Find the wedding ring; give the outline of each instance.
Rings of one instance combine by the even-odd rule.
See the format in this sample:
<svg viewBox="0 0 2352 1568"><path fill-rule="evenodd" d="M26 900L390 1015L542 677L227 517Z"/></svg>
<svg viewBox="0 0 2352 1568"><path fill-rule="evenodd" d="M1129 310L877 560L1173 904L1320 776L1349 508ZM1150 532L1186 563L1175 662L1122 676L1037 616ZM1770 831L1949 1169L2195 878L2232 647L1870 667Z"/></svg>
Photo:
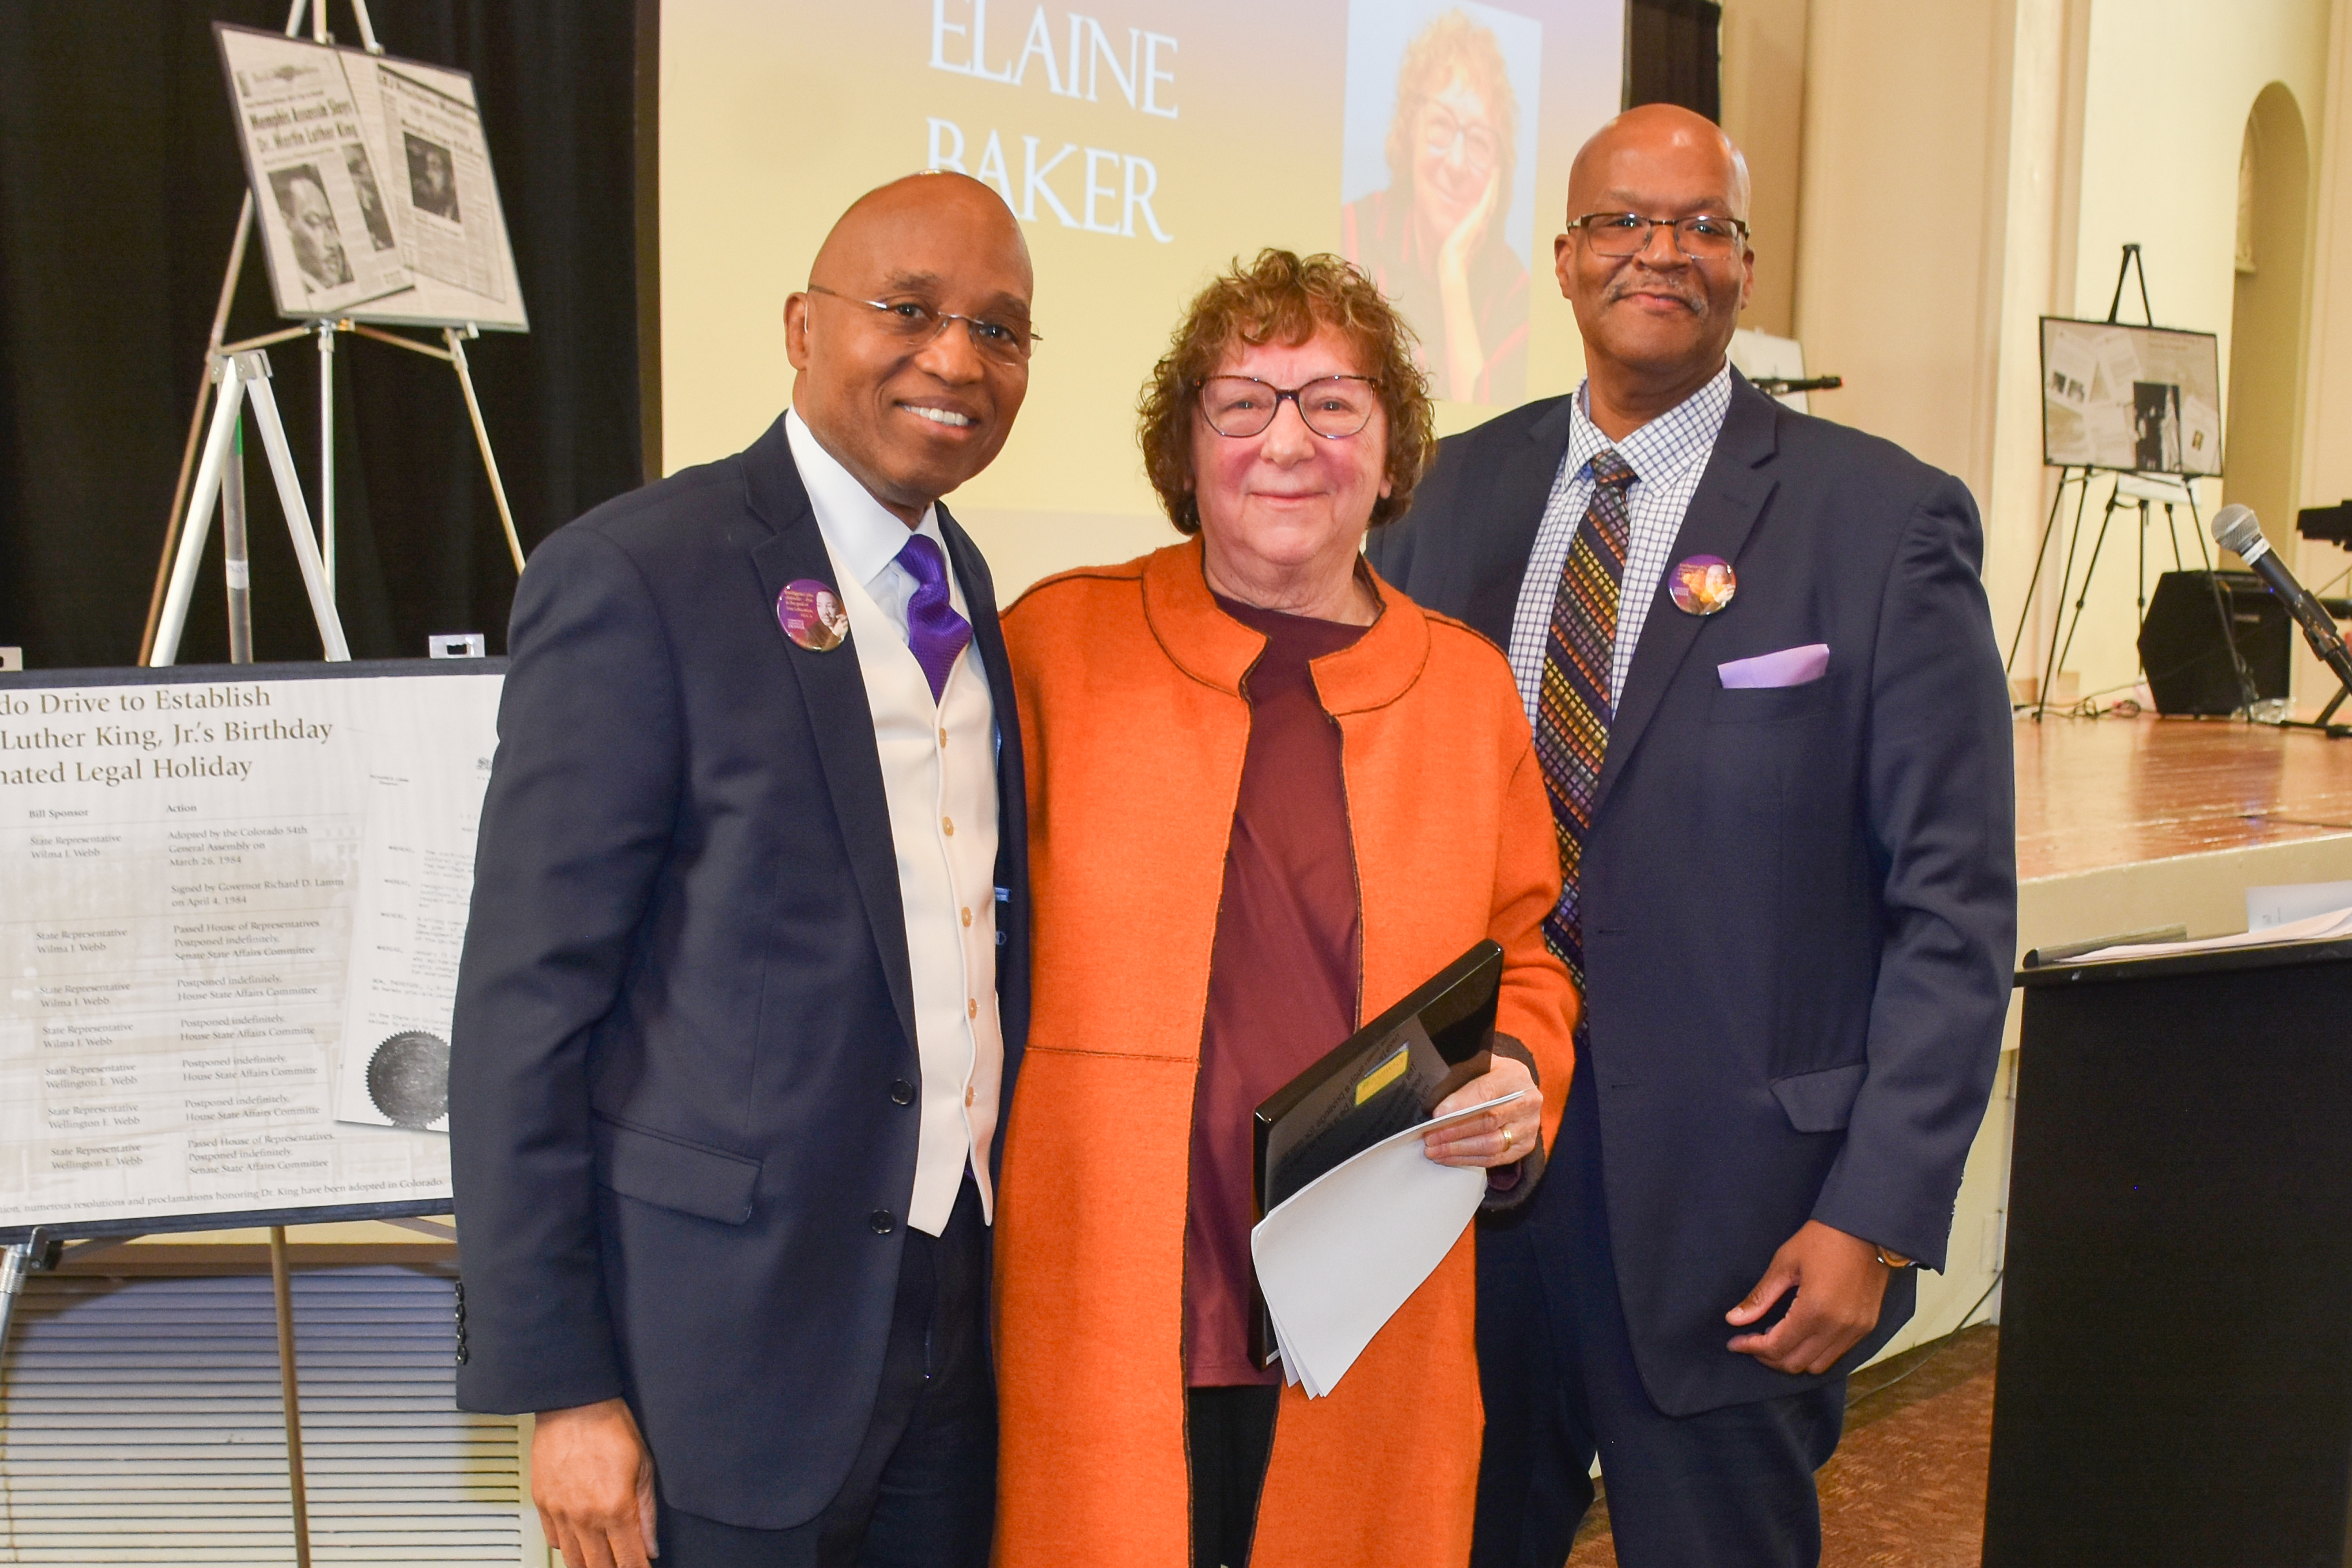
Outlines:
<svg viewBox="0 0 2352 1568"><path fill-rule="evenodd" d="M1507 1125L1502 1129L1503 1148L1507 1151L1512 1145L1514 1137L1513 1131Z"/></svg>

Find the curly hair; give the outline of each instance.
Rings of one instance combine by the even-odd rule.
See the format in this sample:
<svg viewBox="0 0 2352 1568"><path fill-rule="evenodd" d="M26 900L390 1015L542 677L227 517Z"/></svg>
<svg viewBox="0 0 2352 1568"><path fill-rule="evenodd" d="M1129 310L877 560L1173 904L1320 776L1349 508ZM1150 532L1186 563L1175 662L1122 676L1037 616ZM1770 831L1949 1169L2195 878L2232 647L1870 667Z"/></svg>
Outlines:
<svg viewBox="0 0 2352 1568"><path fill-rule="evenodd" d="M1457 10L1437 17L1409 45L1401 62L1395 109L1384 148L1391 179L1391 190L1402 195L1412 192L1415 125L1423 105L1445 91L1456 76L1485 102L1496 132L1498 190L1507 207L1513 186L1518 118L1517 103L1505 61L1494 33Z"/></svg>
<svg viewBox="0 0 2352 1568"><path fill-rule="evenodd" d="M1370 521L1377 525L1402 513L1434 452L1436 437L1426 378L1417 361L1414 334L1395 308L1361 270L1337 256L1266 248L1245 268L1239 259L1193 298L1139 399L1139 435L1148 477L1176 530L1189 535L1201 528L1192 463L1192 420L1202 380L1219 372L1228 354L1244 345L1305 343L1325 324L1337 329L1353 350L1359 371L1374 381L1387 420L1385 475L1391 492L1375 502Z"/></svg>

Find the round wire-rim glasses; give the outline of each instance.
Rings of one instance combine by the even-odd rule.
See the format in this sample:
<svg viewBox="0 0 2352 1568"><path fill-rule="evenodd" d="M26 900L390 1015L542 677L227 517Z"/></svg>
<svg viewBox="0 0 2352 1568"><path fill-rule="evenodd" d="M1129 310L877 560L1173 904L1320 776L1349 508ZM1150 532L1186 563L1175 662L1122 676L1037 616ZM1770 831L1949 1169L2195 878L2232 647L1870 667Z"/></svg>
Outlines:
<svg viewBox="0 0 2352 1568"><path fill-rule="evenodd" d="M1336 374L1318 378L1295 388L1282 389L1255 377L1219 374L1196 381L1202 414L1215 433L1235 439L1258 436L1270 426L1283 401L1292 401L1307 428L1318 437L1334 440L1350 437L1364 429L1380 404L1376 379L1356 374Z"/></svg>
<svg viewBox="0 0 2352 1568"><path fill-rule="evenodd" d="M891 300L865 300L811 283L805 291L867 307L883 314L884 325L914 347L925 346L936 339L950 322L962 322L975 349L985 356L1011 365L1026 361L1043 336L1024 324L1003 322L940 310L919 300L906 298Z"/></svg>
<svg viewBox="0 0 2352 1568"><path fill-rule="evenodd" d="M1718 215L1702 214L1669 219L1652 218L1630 212L1601 212L1584 215L1567 226L1582 229L1595 254L1612 258L1631 258L1647 249L1654 230L1664 226L1673 231L1675 244L1682 255L1693 260L1726 260L1739 253L1749 228L1744 221Z"/></svg>

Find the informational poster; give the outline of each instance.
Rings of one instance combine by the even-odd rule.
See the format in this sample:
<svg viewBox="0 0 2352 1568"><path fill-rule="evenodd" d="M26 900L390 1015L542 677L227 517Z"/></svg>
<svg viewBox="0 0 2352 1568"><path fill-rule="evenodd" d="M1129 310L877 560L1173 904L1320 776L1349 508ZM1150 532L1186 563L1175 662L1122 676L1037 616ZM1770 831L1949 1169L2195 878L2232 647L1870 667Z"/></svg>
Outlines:
<svg viewBox="0 0 2352 1568"><path fill-rule="evenodd" d="M2041 319L2045 464L2146 473L2218 476L2222 470L2221 399L2217 339L2214 334L2054 318Z"/></svg>
<svg viewBox="0 0 2352 1568"><path fill-rule="evenodd" d="M0 1228L447 1199L447 1038L479 810L492 754L500 673L477 666L461 673L403 663L67 673L0 679Z"/></svg>
<svg viewBox="0 0 2352 1568"><path fill-rule="evenodd" d="M215 28L254 192L279 311L286 316L524 330L528 321L471 79L467 73L218 23Z"/></svg>

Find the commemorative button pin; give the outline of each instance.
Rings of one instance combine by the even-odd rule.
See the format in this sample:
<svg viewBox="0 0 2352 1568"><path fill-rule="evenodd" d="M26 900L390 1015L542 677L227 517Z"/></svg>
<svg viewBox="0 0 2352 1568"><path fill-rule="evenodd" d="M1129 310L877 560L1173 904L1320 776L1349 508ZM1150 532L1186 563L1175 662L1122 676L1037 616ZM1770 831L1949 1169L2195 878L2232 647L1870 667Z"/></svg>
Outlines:
<svg viewBox="0 0 2352 1568"><path fill-rule="evenodd" d="M1732 564L1717 555L1701 553L1690 556L1676 563L1669 575L1669 592L1675 605L1681 612L1696 616L1713 616L1727 607L1734 598L1738 586Z"/></svg>
<svg viewBox="0 0 2352 1568"><path fill-rule="evenodd" d="M832 586L815 579L799 579L787 584L777 600L777 616L782 629L794 643L811 651L824 652L839 647L850 632L849 621L840 597Z"/></svg>

